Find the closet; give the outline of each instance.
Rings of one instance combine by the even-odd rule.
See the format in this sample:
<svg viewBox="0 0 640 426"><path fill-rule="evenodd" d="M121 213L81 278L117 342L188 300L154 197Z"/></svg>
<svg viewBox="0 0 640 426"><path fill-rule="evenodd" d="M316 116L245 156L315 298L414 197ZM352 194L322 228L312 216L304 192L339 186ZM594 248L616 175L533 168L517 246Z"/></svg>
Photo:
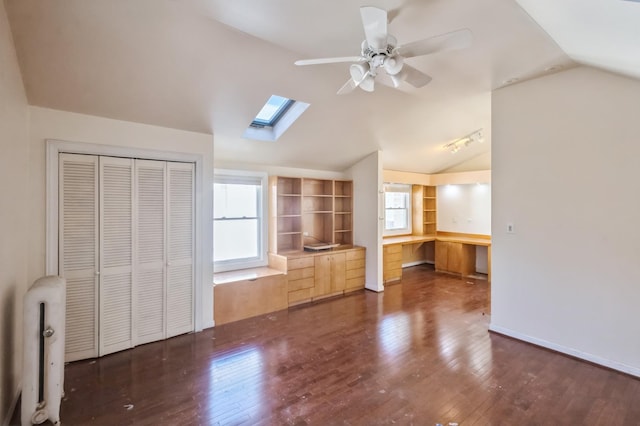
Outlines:
<svg viewBox="0 0 640 426"><path fill-rule="evenodd" d="M64 153L59 155L59 274L67 279L66 361L101 356L138 345L194 331L194 164Z"/></svg>

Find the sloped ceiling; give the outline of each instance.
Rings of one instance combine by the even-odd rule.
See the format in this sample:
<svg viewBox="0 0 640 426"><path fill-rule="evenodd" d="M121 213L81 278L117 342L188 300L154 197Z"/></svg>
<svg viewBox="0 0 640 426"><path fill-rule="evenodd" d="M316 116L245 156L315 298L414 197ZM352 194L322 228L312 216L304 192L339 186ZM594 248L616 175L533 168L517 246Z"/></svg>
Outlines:
<svg viewBox="0 0 640 426"><path fill-rule="evenodd" d="M433 81L423 88L394 90L378 84L373 94L358 90L348 95L336 96L337 89L348 79L348 64L295 67L294 60L307 58L357 55L364 36L359 11L361 1L289 0L55 0L5 0L29 101L33 105L213 134L215 160L342 171L374 150L383 150L384 168L433 174L475 157L486 158L491 145L491 91L515 78L524 79L572 66L573 62L514 0L379 0L366 3L390 11L389 31L401 44L467 27L475 34L472 48L409 59L408 63L433 77ZM244 130L271 93L311 103L310 107L277 142L258 142L241 138ZM453 155L441 147L446 143L482 127L487 142L473 145Z"/></svg>

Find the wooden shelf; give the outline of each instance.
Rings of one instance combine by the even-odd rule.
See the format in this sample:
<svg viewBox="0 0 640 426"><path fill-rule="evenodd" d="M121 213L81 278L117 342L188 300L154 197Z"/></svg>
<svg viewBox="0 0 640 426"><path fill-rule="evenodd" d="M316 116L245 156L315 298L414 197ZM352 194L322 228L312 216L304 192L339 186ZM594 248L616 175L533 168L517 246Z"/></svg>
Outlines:
<svg viewBox="0 0 640 426"><path fill-rule="evenodd" d="M436 186L412 185L412 200L413 204L412 213L412 235L428 235L435 234L437 226L436 219L437 208L436 191Z"/></svg>
<svg viewBox="0 0 640 426"><path fill-rule="evenodd" d="M334 244L353 245L352 225L353 203L353 181L308 178L270 177L270 209L269 242L270 251L274 253L290 253L302 249L304 245L322 242Z"/></svg>

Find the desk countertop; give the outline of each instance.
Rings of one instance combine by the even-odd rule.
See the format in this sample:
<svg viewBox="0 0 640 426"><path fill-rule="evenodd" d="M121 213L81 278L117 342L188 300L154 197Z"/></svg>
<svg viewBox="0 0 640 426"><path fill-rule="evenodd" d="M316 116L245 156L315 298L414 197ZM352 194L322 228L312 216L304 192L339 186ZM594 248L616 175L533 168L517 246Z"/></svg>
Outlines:
<svg viewBox="0 0 640 426"><path fill-rule="evenodd" d="M433 241L452 242L481 246L491 246L491 240L486 238L475 238L463 236L447 235L448 236L434 235L423 235L419 236L415 235L404 235L406 236L387 237L383 239L383 246L396 244L407 245L415 244Z"/></svg>
<svg viewBox="0 0 640 426"><path fill-rule="evenodd" d="M383 238L383 246L388 245L400 244L405 245L415 244L420 243L433 241L437 240L435 235L405 235L403 236L389 237Z"/></svg>

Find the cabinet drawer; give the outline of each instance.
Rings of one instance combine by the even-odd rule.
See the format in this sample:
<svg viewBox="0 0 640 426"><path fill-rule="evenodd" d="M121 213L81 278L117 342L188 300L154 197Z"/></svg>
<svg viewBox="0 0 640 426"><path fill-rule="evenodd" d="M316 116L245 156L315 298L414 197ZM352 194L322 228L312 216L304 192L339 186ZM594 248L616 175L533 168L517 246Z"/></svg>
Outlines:
<svg viewBox="0 0 640 426"><path fill-rule="evenodd" d="M365 250L363 249L357 249L359 250L354 250L346 252L346 257L347 261L361 259L365 259Z"/></svg>
<svg viewBox="0 0 640 426"><path fill-rule="evenodd" d="M347 270L346 273L346 278L347 280L358 277L364 277L365 275L365 269L363 268L357 268L359 269Z"/></svg>
<svg viewBox="0 0 640 426"><path fill-rule="evenodd" d="M384 250L383 250L385 254L389 254L402 253L402 245L400 244L392 244L394 245L390 245L384 246Z"/></svg>
<svg viewBox="0 0 640 426"><path fill-rule="evenodd" d="M394 262L400 262L401 264L402 258L402 252L400 252L398 253L384 254L384 261L385 263Z"/></svg>
<svg viewBox="0 0 640 426"><path fill-rule="evenodd" d="M386 269L383 273L383 278L384 282L389 281L401 279L402 275L402 269L400 268L398 269Z"/></svg>
<svg viewBox="0 0 640 426"><path fill-rule="evenodd" d="M307 256L309 257L305 257L290 259L288 259L287 263L287 267L290 272L293 269L305 268L314 266L314 257L312 256Z"/></svg>
<svg viewBox="0 0 640 426"><path fill-rule="evenodd" d="M306 267L308 268L304 268L291 270L290 269L287 275L289 280L297 280L307 278L313 278L314 276L314 268L312 267Z"/></svg>
<svg viewBox="0 0 640 426"><path fill-rule="evenodd" d="M365 284L365 277L363 276L364 277L360 277L348 279L346 281L345 291L351 291L360 289L364 288Z"/></svg>
<svg viewBox="0 0 640 426"><path fill-rule="evenodd" d="M307 278L294 280L289 280L288 283L288 292L295 291L307 288L312 288L314 285L314 279L312 276L311 278Z"/></svg>
<svg viewBox="0 0 640 426"><path fill-rule="evenodd" d="M346 267L347 271L353 269L355 269L364 268L365 264L365 260L363 259L359 259L355 260L347 260Z"/></svg>
<svg viewBox="0 0 640 426"><path fill-rule="evenodd" d="M313 288L308 288L290 292L288 294L288 304L293 305L310 301L313 293Z"/></svg>

